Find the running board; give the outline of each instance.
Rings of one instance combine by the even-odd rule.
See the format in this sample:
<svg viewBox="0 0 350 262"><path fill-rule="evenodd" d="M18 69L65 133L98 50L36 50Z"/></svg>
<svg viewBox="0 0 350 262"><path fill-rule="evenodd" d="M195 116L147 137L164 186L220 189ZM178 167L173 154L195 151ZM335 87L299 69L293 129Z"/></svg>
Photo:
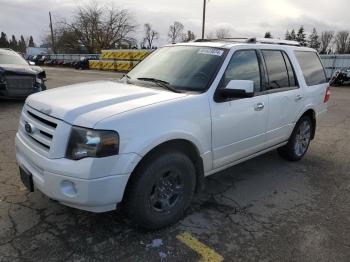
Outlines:
<svg viewBox="0 0 350 262"><path fill-rule="evenodd" d="M258 156L266 153L273 150L285 145L289 142L287 141L284 142L279 144L268 148L258 152L251 155L237 160L221 167L217 168L205 173L205 176L208 176L221 171L238 164L246 161L250 159L254 158Z"/></svg>

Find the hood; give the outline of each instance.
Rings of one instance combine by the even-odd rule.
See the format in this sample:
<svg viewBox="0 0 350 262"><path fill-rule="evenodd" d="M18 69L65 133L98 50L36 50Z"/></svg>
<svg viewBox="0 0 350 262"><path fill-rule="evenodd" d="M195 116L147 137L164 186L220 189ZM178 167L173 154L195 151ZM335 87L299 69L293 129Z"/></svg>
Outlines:
<svg viewBox="0 0 350 262"><path fill-rule="evenodd" d="M3 71L19 74L37 74L43 71L40 67L36 66L25 65L9 64L0 64L0 72L5 72Z"/></svg>
<svg viewBox="0 0 350 262"><path fill-rule="evenodd" d="M83 83L57 88L34 94L28 97L26 103L31 107L43 113L62 120L73 125L88 127L92 127L98 122L108 117L146 106L186 96L184 93L177 93L132 85L125 84L114 81L96 81L92 82Z"/></svg>

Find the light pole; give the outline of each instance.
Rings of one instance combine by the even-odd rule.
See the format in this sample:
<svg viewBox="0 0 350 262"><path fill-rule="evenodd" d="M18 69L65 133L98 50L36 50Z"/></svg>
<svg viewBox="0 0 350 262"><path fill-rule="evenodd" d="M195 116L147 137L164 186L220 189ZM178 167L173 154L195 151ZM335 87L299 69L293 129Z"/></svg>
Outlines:
<svg viewBox="0 0 350 262"><path fill-rule="evenodd" d="M52 23L51 12L49 12L50 26L51 34L52 46L52 50L55 55L55 45L54 38L53 27Z"/></svg>
<svg viewBox="0 0 350 262"><path fill-rule="evenodd" d="M202 28L202 39L206 38L204 37L205 33L205 24L206 8L206 4L207 0L203 0L203 13Z"/></svg>

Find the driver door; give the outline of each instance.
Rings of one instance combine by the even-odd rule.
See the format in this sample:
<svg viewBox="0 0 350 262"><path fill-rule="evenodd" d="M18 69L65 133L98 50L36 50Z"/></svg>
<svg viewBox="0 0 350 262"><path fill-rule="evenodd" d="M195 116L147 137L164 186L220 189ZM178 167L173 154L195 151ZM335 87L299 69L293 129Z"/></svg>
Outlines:
<svg viewBox="0 0 350 262"><path fill-rule="evenodd" d="M263 150L266 142L266 131L268 116L268 96L260 92L262 84L261 73L261 68L259 63L258 56L255 50L238 50L232 55L231 59L219 84L218 88L225 88L230 80L250 80L254 81L255 94L253 97L241 98L236 98L228 100L222 100L215 98L211 105L212 115L212 135L213 167L215 169L228 165L233 162Z"/></svg>

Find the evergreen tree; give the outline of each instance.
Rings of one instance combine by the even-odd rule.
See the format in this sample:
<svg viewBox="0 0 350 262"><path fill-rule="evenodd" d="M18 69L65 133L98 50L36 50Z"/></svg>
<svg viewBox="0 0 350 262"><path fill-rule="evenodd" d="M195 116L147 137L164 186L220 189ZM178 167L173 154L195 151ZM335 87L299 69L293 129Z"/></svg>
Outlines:
<svg viewBox="0 0 350 262"><path fill-rule="evenodd" d="M35 44L32 36L30 36L29 40L28 47L35 47Z"/></svg>
<svg viewBox="0 0 350 262"><path fill-rule="evenodd" d="M302 46L306 46L307 44L305 31L303 27L304 26L301 26L298 31L296 38L296 39L300 44Z"/></svg>
<svg viewBox="0 0 350 262"><path fill-rule="evenodd" d="M309 40L309 47L314 49L319 50L321 43L319 39L319 36L316 29L314 27L311 35L310 33Z"/></svg>
<svg viewBox="0 0 350 262"><path fill-rule="evenodd" d="M1 31L0 42L0 48L9 48L9 44L6 33L2 32Z"/></svg>
<svg viewBox="0 0 350 262"><path fill-rule="evenodd" d="M285 36L285 40L292 40L292 38L290 33L287 29Z"/></svg>
<svg viewBox="0 0 350 262"><path fill-rule="evenodd" d="M21 35L20 40L18 42L18 50L22 53L26 53L26 43L24 38L23 35Z"/></svg>
<svg viewBox="0 0 350 262"><path fill-rule="evenodd" d="M266 32L264 38L273 38L271 32Z"/></svg>
<svg viewBox="0 0 350 262"><path fill-rule="evenodd" d="M196 38L194 33L190 30L188 30L186 34L183 34L182 40L183 42L187 42L195 40L195 38Z"/></svg>
<svg viewBox="0 0 350 262"><path fill-rule="evenodd" d="M9 47L13 50L18 51L18 46L17 41L14 35L12 35L12 38L9 43Z"/></svg>
<svg viewBox="0 0 350 262"><path fill-rule="evenodd" d="M296 37L295 30L293 29L290 34L290 40L291 40L295 41L296 39Z"/></svg>

